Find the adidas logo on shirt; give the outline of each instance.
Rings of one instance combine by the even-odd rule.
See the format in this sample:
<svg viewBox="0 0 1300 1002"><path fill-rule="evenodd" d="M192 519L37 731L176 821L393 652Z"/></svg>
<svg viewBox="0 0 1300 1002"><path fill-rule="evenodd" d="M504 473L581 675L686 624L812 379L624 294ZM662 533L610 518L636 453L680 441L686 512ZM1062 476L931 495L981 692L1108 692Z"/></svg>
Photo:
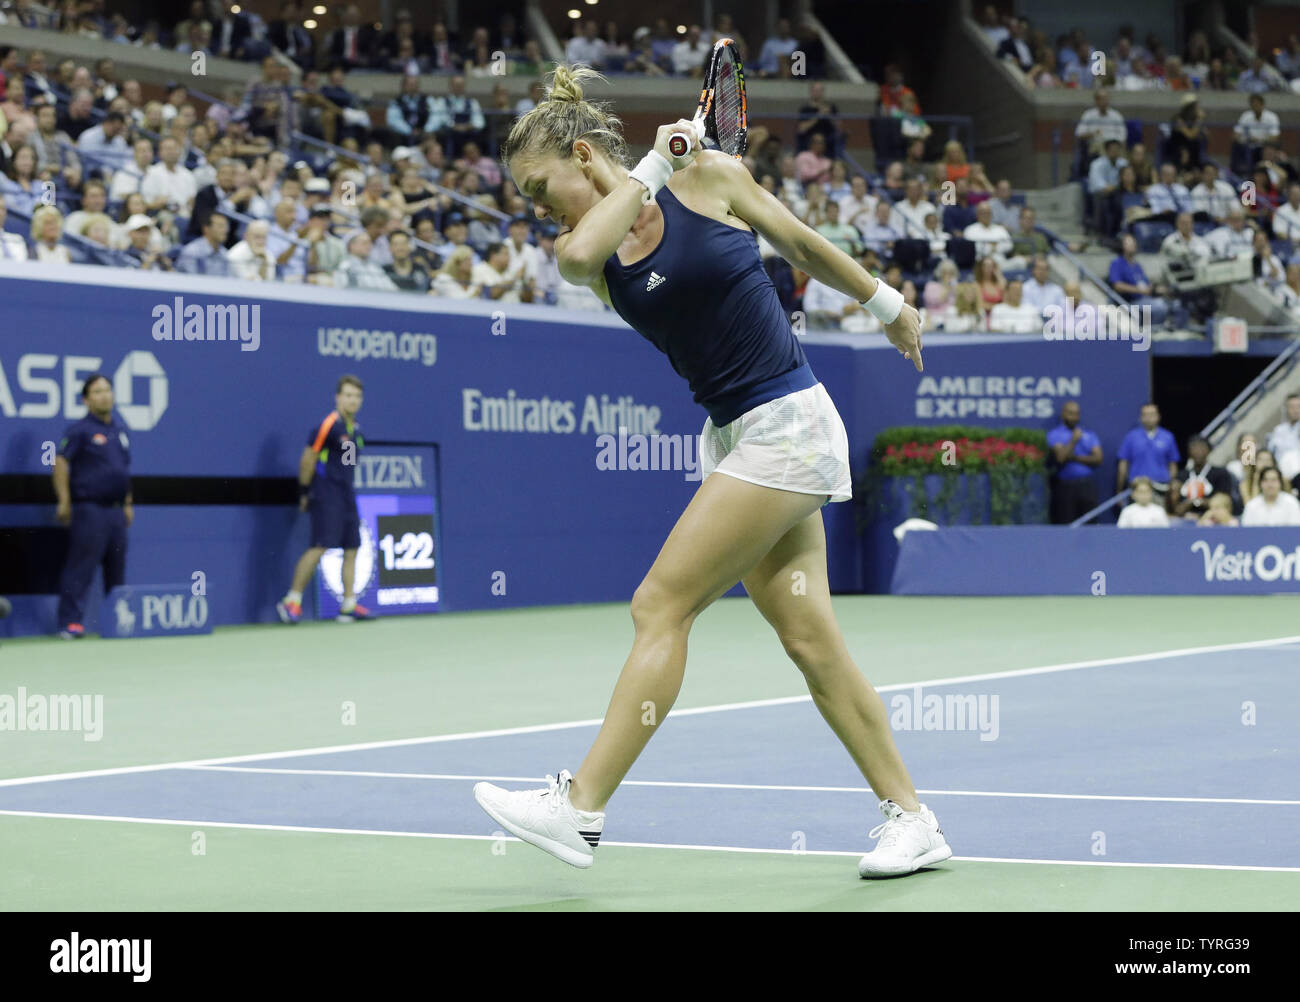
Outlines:
<svg viewBox="0 0 1300 1002"><path fill-rule="evenodd" d="M667 280L665 277L660 275L656 272L652 271L646 287L647 292L651 291Z"/></svg>

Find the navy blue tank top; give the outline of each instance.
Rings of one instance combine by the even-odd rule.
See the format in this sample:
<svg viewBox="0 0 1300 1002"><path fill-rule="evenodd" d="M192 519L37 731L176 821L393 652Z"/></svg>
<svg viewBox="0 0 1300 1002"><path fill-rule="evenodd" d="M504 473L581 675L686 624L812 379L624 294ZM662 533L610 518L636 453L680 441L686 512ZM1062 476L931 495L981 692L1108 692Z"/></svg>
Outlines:
<svg viewBox="0 0 1300 1002"><path fill-rule="evenodd" d="M762 263L755 234L694 212L681 203L665 184L655 198L664 218L664 232L659 244L645 259L623 266L615 252L604 264L603 272L612 306L629 325L667 355L675 371L687 380L696 402L706 408L716 427L723 427L757 405L812 386L817 382Z"/></svg>

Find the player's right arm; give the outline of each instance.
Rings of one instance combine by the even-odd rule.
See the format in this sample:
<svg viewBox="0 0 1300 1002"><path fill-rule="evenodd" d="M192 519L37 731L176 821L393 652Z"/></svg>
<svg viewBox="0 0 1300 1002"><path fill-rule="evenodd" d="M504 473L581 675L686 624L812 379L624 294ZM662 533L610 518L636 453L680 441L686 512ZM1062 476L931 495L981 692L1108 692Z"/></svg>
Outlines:
<svg viewBox="0 0 1300 1002"><path fill-rule="evenodd" d="M300 486L300 500L299 504L300 510L305 511L308 505L306 489L309 488L314 476L317 455L311 445L306 445L300 457L298 482Z"/></svg>

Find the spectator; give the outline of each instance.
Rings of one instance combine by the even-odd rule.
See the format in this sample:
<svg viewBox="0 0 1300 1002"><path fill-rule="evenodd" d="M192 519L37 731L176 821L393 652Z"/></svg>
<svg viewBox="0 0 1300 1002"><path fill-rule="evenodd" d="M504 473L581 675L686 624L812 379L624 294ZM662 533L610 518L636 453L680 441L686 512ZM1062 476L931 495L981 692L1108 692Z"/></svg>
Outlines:
<svg viewBox="0 0 1300 1002"><path fill-rule="evenodd" d="M1214 257L1221 258L1251 255L1253 248L1253 229L1247 226L1245 212L1239 204L1235 204L1227 210L1226 223L1207 233L1206 240Z"/></svg>
<svg viewBox="0 0 1300 1002"><path fill-rule="evenodd" d="M861 230L864 245L882 257L891 255L895 241L902 238L903 234L893 225L893 208L888 200L882 199L876 204L875 220Z"/></svg>
<svg viewBox="0 0 1300 1002"><path fill-rule="evenodd" d="M989 4L984 7L979 21L981 29L995 50L1002 42L1010 37L1011 33L1002 22L1002 17L995 5Z"/></svg>
<svg viewBox="0 0 1300 1002"><path fill-rule="evenodd" d="M466 166L477 173L484 187L490 189L496 189L503 183L499 164L495 159L482 154L478 143L472 140L465 143L462 157Z"/></svg>
<svg viewBox="0 0 1300 1002"><path fill-rule="evenodd" d="M1023 293L1024 301L1035 308L1040 315L1049 307L1055 307L1063 311L1067 309L1065 292L1061 286L1051 281L1048 259L1042 255L1037 255L1032 258L1032 277L1024 284Z"/></svg>
<svg viewBox="0 0 1300 1002"><path fill-rule="evenodd" d="M1155 500L1154 484L1148 477L1140 476L1133 481L1132 492L1132 503L1126 506L1120 513L1117 524L1118 528L1169 528L1169 520L1165 508Z"/></svg>
<svg viewBox="0 0 1300 1002"><path fill-rule="evenodd" d="M903 137L914 142L927 140L931 135L933 131L927 122L917 113L917 102L914 94L908 92L902 96L900 106L890 109L890 116L901 119L900 131Z"/></svg>
<svg viewBox="0 0 1300 1002"><path fill-rule="evenodd" d="M878 333L881 329L879 321L851 296L810 277L804 289L802 307L813 329L823 329L857 333Z"/></svg>
<svg viewBox="0 0 1300 1002"><path fill-rule="evenodd" d="M472 281L482 287L484 298L509 303L517 303L521 301L522 277L508 275L510 255L504 243L498 241L491 244L486 248L483 260L474 265L471 271Z"/></svg>
<svg viewBox="0 0 1300 1002"><path fill-rule="evenodd" d="M1050 499L1049 503L1050 519L1053 524L1070 524L1098 505L1095 475L1104 458L1098 435L1080 426L1081 411L1077 401L1070 400L1063 404L1060 414L1061 423L1047 433L1046 440L1053 472L1049 483Z"/></svg>
<svg viewBox="0 0 1300 1002"><path fill-rule="evenodd" d="M711 50L711 43L701 37L701 31L698 25L690 25L684 39L676 44L672 49L671 64L674 74L700 78L703 74L703 65Z"/></svg>
<svg viewBox="0 0 1300 1002"><path fill-rule="evenodd" d="M468 246L460 246L448 256L440 272L435 276L431 294L449 298L481 298L482 286L473 280L472 275L474 269L473 253Z"/></svg>
<svg viewBox="0 0 1300 1002"><path fill-rule="evenodd" d="M1022 297L1023 283L1018 280L1012 280L1007 283L1003 301L993 306L990 312L989 321L990 330L1002 333L1030 334L1043 332L1043 325L1040 311L1031 304L1024 302Z"/></svg>
<svg viewBox="0 0 1300 1002"><path fill-rule="evenodd" d="M999 59L1008 59L1017 64L1022 71L1028 73L1034 63L1033 53L1026 39L1029 25L1027 19L1013 17L1010 21L1010 36L1000 43L995 53Z"/></svg>
<svg viewBox="0 0 1300 1002"><path fill-rule="evenodd" d="M0 197L0 260L15 261L25 261L30 258L26 241L20 234L7 232L4 229L8 209L4 199Z"/></svg>
<svg viewBox="0 0 1300 1002"><path fill-rule="evenodd" d="M1242 502L1247 504L1260 494L1260 484L1264 471L1277 468L1277 464L1273 453L1267 449L1258 449L1255 454L1253 463L1244 466L1245 475L1239 485L1239 492ZM1284 481L1284 490L1289 489L1290 485Z"/></svg>
<svg viewBox="0 0 1300 1002"><path fill-rule="evenodd" d="M893 205L889 224L901 235L913 239L928 239L925 223L925 217L936 212L934 205L925 198L925 190L923 180L913 177L906 182L906 198Z"/></svg>
<svg viewBox="0 0 1300 1002"><path fill-rule="evenodd" d="M299 239L298 229L306 229L306 217L299 221L297 217L298 206L289 198L283 198L276 205L274 211L274 223L269 227L267 235L267 249L276 263L278 273L283 281L294 283L305 282L307 274L307 248Z"/></svg>
<svg viewBox="0 0 1300 1002"><path fill-rule="evenodd" d="M959 283L959 272L955 263L946 259L937 264L933 278L924 285L922 297L925 308L932 316L941 317L955 313L956 303L956 294Z"/></svg>
<svg viewBox="0 0 1300 1002"><path fill-rule="evenodd" d="M1197 527L1235 527L1240 524L1238 519L1233 513L1233 502L1226 494L1216 493L1210 496L1206 505L1206 511L1196 522Z"/></svg>
<svg viewBox="0 0 1300 1002"><path fill-rule="evenodd" d="M1009 232L1015 229L1019 221L1021 207L1012 201L1012 188L1009 179L1004 178L998 181L995 188L994 197L990 200L993 216L993 223L1002 226Z"/></svg>
<svg viewBox="0 0 1300 1002"><path fill-rule="evenodd" d="M1254 434L1247 432L1239 435L1237 444L1236 457L1228 462L1225 467L1232 476L1239 488L1249 475L1249 470L1254 468L1256 452L1258 445L1257 439Z"/></svg>
<svg viewBox="0 0 1300 1002"><path fill-rule="evenodd" d="M1285 418L1272 430L1267 441L1268 448L1275 457L1277 465L1289 482L1300 478L1300 393L1292 393L1285 400Z"/></svg>
<svg viewBox="0 0 1300 1002"><path fill-rule="evenodd" d="M1127 164L1120 170L1119 184L1114 196L1117 200L1122 225L1127 226L1150 215L1150 211L1146 204L1143 194L1137 183L1136 172L1131 164Z"/></svg>
<svg viewBox="0 0 1300 1002"><path fill-rule="evenodd" d="M1181 59L1177 56L1169 56L1165 62L1165 68L1164 81L1167 89L1177 92L1186 92L1195 90L1195 82L1184 66Z"/></svg>
<svg viewBox="0 0 1300 1002"><path fill-rule="evenodd" d="M412 252L411 234L405 230L397 230L389 235L389 244L393 259L389 265L385 266L384 271L397 289L403 291L427 294L431 286L431 277L425 266L414 258Z"/></svg>
<svg viewBox="0 0 1300 1002"><path fill-rule="evenodd" d="M1249 109L1243 112L1234 128L1234 134L1237 140L1251 148L1251 163L1259 158L1260 149L1264 144L1276 141L1280 136L1280 121L1276 113L1265 108L1265 100L1262 93L1252 93L1249 99Z"/></svg>
<svg viewBox="0 0 1300 1002"><path fill-rule="evenodd" d="M1153 402L1142 405L1140 413L1140 425L1129 431L1123 440L1117 454L1119 460L1116 487L1117 492L1135 484L1138 478L1148 478L1157 494L1163 498L1167 495L1170 483L1177 478L1177 468L1181 458L1172 434L1160 426L1160 411Z"/></svg>
<svg viewBox="0 0 1300 1002"><path fill-rule="evenodd" d="M31 146L25 144L16 148L6 174L0 178L0 196L17 212L30 216L40 202L45 189L43 183L37 178L37 154Z"/></svg>
<svg viewBox="0 0 1300 1002"><path fill-rule="evenodd" d="M1007 284L1006 280L1003 276L997 258L992 255L978 259L974 272L974 278L979 289L981 307L986 314L997 304L1002 302Z"/></svg>
<svg viewBox="0 0 1300 1002"><path fill-rule="evenodd" d="M1168 159L1172 160L1180 169L1201 167L1201 151L1205 136L1204 124L1206 115L1204 109L1200 106L1194 93L1188 93L1183 96L1179 110L1171 121L1171 130L1167 149Z"/></svg>
<svg viewBox="0 0 1300 1002"><path fill-rule="evenodd" d="M214 54L221 57L241 60L253 54L253 27L249 16L246 12L235 13L233 9L237 6L233 0L221 0L221 13L212 26L212 49Z"/></svg>
<svg viewBox="0 0 1300 1002"><path fill-rule="evenodd" d="M661 68L671 71L673 66L673 54L678 41L676 37L669 27L667 19L663 17L658 17L655 22L652 38L651 52L654 60Z"/></svg>
<svg viewBox="0 0 1300 1002"><path fill-rule="evenodd" d="M459 74L451 77L449 82L450 94L434 101L439 113L439 125L436 131L440 141L451 146L451 156L458 157L466 143L472 140L481 143L485 127L485 118L479 102L465 93L465 78Z"/></svg>
<svg viewBox="0 0 1300 1002"><path fill-rule="evenodd" d="M1272 294L1286 283L1286 271L1280 259L1274 254L1266 234L1260 230L1253 231L1252 262L1256 283Z"/></svg>
<svg viewBox="0 0 1300 1002"><path fill-rule="evenodd" d="M46 54L41 50L33 50L27 55L26 72L23 77L23 97L26 105L31 109L39 100L53 104L58 101L52 85L46 74Z"/></svg>
<svg viewBox="0 0 1300 1002"><path fill-rule="evenodd" d="M1282 474L1276 467L1269 467L1259 471L1259 493L1246 503L1241 520L1242 527L1256 527L1300 526L1300 502L1292 494L1285 490Z"/></svg>
<svg viewBox="0 0 1300 1002"><path fill-rule="evenodd" d="M32 215L30 233L35 252L36 260L43 263L48 262L63 264L71 263L68 250L61 242L63 231L63 216L55 206L41 204L35 209Z"/></svg>
<svg viewBox="0 0 1300 1002"><path fill-rule="evenodd" d="M1136 186L1140 189L1147 189L1155 180L1155 168L1148 156L1145 145L1141 143L1136 143L1130 148L1128 156L1128 166L1134 170Z"/></svg>
<svg viewBox="0 0 1300 1002"><path fill-rule="evenodd" d="M791 32L791 27L789 18L778 18L775 33L764 42L756 66L759 77L775 77L780 75L780 57L789 58L798 47L798 43Z"/></svg>
<svg viewBox="0 0 1300 1002"><path fill-rule="evenodd" d="M845 253L853 257L859 256L862 250L861 238L856 228L840 221L840 205L834 201L828 201L825 208L826 217L824 222L813 228L831 243Z"/></svg>
<svg viewBox="0 0 1300 1002"><path fill-rule="evenodd" d="M1036 211L1027 205L1020 209L1019 217L1020 227L1012 236L1011 256L1030 260L1036 256L1050 254L1051 246L1046 236L1036 229Z"/></svg>
<svg viewBox="0 0 1300 1002"><path fill-rule="evenodd" d="M176 261L176 270L184 273L228 277L232 272L225 244L229 233L229 223L225 216L213 211L207 218L202 227L202 236L184 245Z"/></svg>
<svg viewBox="0 0 1300 1002"><path fill-rule="evenodd" d="M607 20L604 39L604 59L609 70L613 72L623 72L631 54L630 46L620 38L619 27L615 20Z"/></svg>
<svg viewBox="0 0 1300 1002"><path fill-rule="evenodd" d="M506 275L522 277L525 289L531 289L535 286L540 262L540 255L537 247L528 242L530 227L528 217L520 215L511 219L508 229L508 238L505 245L510 257L506 271ZM524 301L532 301L531 297L525 297Z"/></svg>
<svg viewBox="0 0 1300 1002"><path fill-rule="evenodd" d="M1108 273L1108 281L1114 290L1130 302L1136 302L1152 294L1152 285L1140 263L1136 260L1137 250L1136 239L1130 234L1124 233L1121 240L1121 255L1112 260Z"/></svg>
<svg viewBox="0 0 1300 1002"><path fill-rule="evenodd" d="M1273 232L1275 239L1290 240L1293 250L1300 247L1300 183L1292 183L1288 189L1288 201L1279 207L1272 217Z"/></svg>
<svg viewBox="0 0 1300 1002"><path fill-rule="evenodd" d="M355 231L346 241L347 255L334 271L334 287L382 291L395 291L397 287L381 265L374 260L371 237L367 229Z"/></svg>
<svg viewBox="0 0 1300 1002"><path fill-rule="evenodd" d="M993 215L991 203L987 200L980 203L976 208L976 222L967 227L961 234L964 238L975 243L977 257L995 256L1003 258L1010 254L1013 246L1011 236L1004 227L993 223Z"/></svg>
<svg viewBox="0 0 1300 1002"><path fill-rule="evenodd" d="M286 0L281 5L279 18L269 24L267 36L269 42L303 70L307 71L313 67L314 63L313 41L307 29L303 27L299 7L296 0Z"/></svg>
<svg viewBox="0 0 1300 1002"><path fill-rule="evenodd" d="M372 26L362 23L362 16L359 7L354 3L343 8L341 26L329 35L325 47L330 63L348 70L371 67L374 62L377 34Z"/></svg>
<svg viewBox="0 0 1300 1002"><path fill-rule="evenodd" d="M1127 136L1125 120L1122 114L1109 106L1109 89L1102 87L1094 90L1094 107L1083 112L1075 131L1076 137L1086 141L1090 153L1099 154L1104 150L1104 144L1111 139L1122 144Z"/></svg>
<svg viewBox="0 0 1300 1002"><path fill-rule="evenodd" d="M431 123L436 121L433 104L429 97L419 93L419 76L407 74L402 77L399 93L388 104L386 114L386 125L391 133L405 143L419 143L425 131L430 129Z"/></svg>
<svg viewBox="0 0 1300 1002"><path fill-rule="evenodd" d="M1261 55L1256 54L1252 57L1249 69L1242 72L1237 79L1236 89L1258 95L1270 90L1277 89L1276 80L1269 71Z"/></svg>
<svg viewBox="0 0 1300 1002"><path fill-rule="evenodd" d="M302 238L308 245L307 269L308 281L315 284L332 285L334 273L347 255L347 250L342 240L332 234L329 229L332 211L328 204L322 203L312 207Z"/></svg>
<svg viewBox="0 0 1300 1002"><path fill-rule="evenodd" d="M826 154L826 140L824 135L819 132L811 135L809 148L798 154L795 158L796 169L799 181L805 185L813 181L824 183L830 180L832 161Z"/></svg>
<svg viewBox="0 0 1300 1002"><path fill-rule="evenodd" d="M483 209L496 210L496 201L491 194L483 194L476 197L475 201L484 208L470 209L468 231L466 240L477 254L484 255L488 246L500 240L499 228L493 218Z"/></svg>
<svg viewBox="0 0 1300 1002"><path fill-rule="evenodd" d="M1193 199L1186 186L1178 182L1177 168L1171 163L1167 162L1160 166L1158 182L1147 187L1144 195L1153 220L1173 222L1179 213L1192 213L1194 209Z"/></svg>
<svg viewBox="0 0 1300 1002"><path fill-rule="evenodd" d="M1234 480L1225 468L1212 466L1209 461L1210 447L1206 439L1198 435L1188 439L1188 457L1182 477L1173 482L1175 500L1173 515L1198 521L1209 512L1209 503L1213 496L1220 495L1229 498L1231 511L1231 503L1235 490Z"/></svg>
<svg viewBox="0 0 1300 1002"><path fill-rule="evenodd" d="M151 219L145 214L134 214L127 219L124 228L128 235L128 243L123 252L140 270L156 270L163 271L170 270L170 261L152 246L156 232Z"/></svg>
<svg viewBox="0 0 1300 1002"><path fill-rule="evenodd" d="M565 61L571 64L582 63L597 69L602 69L606 61L606 43L599 35L599 25L594 18L578 19L573 22L573 35L565 45ZM695 41L699 40L699 26L692 26ZM688 67L678 72L690 72Z"/></svg>
<svg viewBox="0 0 1300 1002"><path fill-rule="evenodd" d="M954 201L950 204L945 204L942 213L942 229L953 236L961 236L965 229L976 222L976 212L970 201L969 183L967 178L958 178L953 191Z"/></svg>
<svg viewBox="0 0 1300 1002"><path fill-rule="evenodd" d="M1200 181L1190 192L1195 211L1217 221L1224 221L1233 207L1241 205L1232 186L1218 177L1218 168L1212 164L1206 164L1201 168Z"/></svg>
<svg viewBox="0 0 1300 1002"><path fill-rule="evenodd" d="M1188 212L1179 212L1176 218L1176 229L1162 241L1160 253L1169 271L1189 273L1194 271L1199 261L1208 260L1211 255L1210 245L1194 232L1192 215Z"/></svg>
<svg viewBox="0 0 1300 1002"><path fill-rule="evenodd" d="M174 137L166 136L159 144L159 162L148 168L141 183L140 193L144 196L148 209L152 213L163 209L183 215L189 215L197 192L192 173L179 163L181 148L180 144Z"/></svg>
<svg viewBox="0 0 1300 1002"><path fill-rule="evenodd" d="M940 226L940 221L937 211L924 215L925 237L929 241L931 258L946 258L949 236Z"/></svg>
<svg viewBox="0 0 1300 1002"><path fill-rule="evenodd" d="M276 260L268 248L268 237L270 226L265 220L258 220L249 224L245 230L244 239L235 244L228 252L228 260L231 272L234 277L256 281L272 281L276 279Z"/></svg>
<svg viewBox="0 0 1300 1002"><path fill-rule="evenodd" d="M901 69L896 65L890 65L885 68L885 82L880 89L880 109L882 114L887 114L893 109L902 107L904 95L910 95L915 99L915 93L904 84L904 79ZM922 114L918 101L913 113L917 115Z"/></svg>
<svg viewBox="0 0 1300 1002"><path fill-rule="evenodd" d="M124 166L131 158L131 152L127 145L125 116L119 111L110 111L105 116L101 124L91 126L82 131L77 139L77 147L80 152L87 155L92 165L97 167L104 163L112 171Z"/></svg>
<svg viewBox="0 0 1300 1002"><path fill-rule="evenodd" d="M82 190L81 208L68 214L64 221L64 227L69 232L82 234L88 216L101 214L105 211L107 204L107 190L101 181L92 179L86 182Z"/></svg>
<svg viewBox="0 0 1300 1002"><path fill-rule="evenodd" d="M1094 203L1094 225L1097 232L1105 236L1113 236L1118 230L1121 216L1118 195L1121 168L1127 165L1127 160L1120 155L1122 147L1118 141L1112 139L1105 141L1105 154L1093 160L1089 168L1087 187Z"/></svg>
<svg viewBox="0 0 1300 1002"><path fill-rule="evenodd" d="M955 293L955 309L953 314L941 317L942 328L945 333L983 332L987 330L986 312L981 308L979 287L972 282L958 284Z"/></svg>
<svg viewBox="0 0 1300 1002"><path fill-rule="evenodd" d="M69 135L57 127L57 110L53 104L44 104L36 109L36 131L29 137L29 142L37 156L37 170L42 172L49 168L59 168L67 162L77 162L75 155L65 149L73 145Z"/></svg>
<svg viewBox="0 0 1300 1002"><path fill-rule="evenodd" d="M990 193L993 188L979 163L972 164L967 161L965 149L960 142L953 140L945 143L943 158L935 171L936 185L941 188L944 182L955 182L964 177L968 180L971 191L977 193Z"/></svg>
<svg viewBox="0 0 1300 1002"><path fill-rule="evenodd" d="M836 122L838 114L838 107L824 98L824 86L821 80L815 80L810 83L808 103L801 106L798 110L799 119L796 132L796 148L806 148L811 145L813 135L821 134L825 142L825 149L835 151L838 134Z"/></svg>
<svg viewBox="0 0 1300 1002"><path fill-rule="evenodd" d="M58 128L74 141L96 121L94 114L94 94L88 87L79 87L72 92L65 114L59 118Z"/></svg>

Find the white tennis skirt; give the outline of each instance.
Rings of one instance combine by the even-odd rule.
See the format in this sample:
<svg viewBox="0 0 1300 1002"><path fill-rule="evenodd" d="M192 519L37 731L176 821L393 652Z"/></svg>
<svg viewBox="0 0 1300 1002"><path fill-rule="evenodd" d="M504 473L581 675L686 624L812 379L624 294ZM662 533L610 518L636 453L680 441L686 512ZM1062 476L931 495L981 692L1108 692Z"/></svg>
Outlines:
<svg viewBox="0 0 1300 1002"><path fill-rule="evenodd" d="M834 404L821 382L814 386L785 395L753 408L720 429L707 418L700 438L700 467L703 478L716 471L758 485L799 493L830 495L828 504L852 499L852 487L846 430Z"/></svg>

